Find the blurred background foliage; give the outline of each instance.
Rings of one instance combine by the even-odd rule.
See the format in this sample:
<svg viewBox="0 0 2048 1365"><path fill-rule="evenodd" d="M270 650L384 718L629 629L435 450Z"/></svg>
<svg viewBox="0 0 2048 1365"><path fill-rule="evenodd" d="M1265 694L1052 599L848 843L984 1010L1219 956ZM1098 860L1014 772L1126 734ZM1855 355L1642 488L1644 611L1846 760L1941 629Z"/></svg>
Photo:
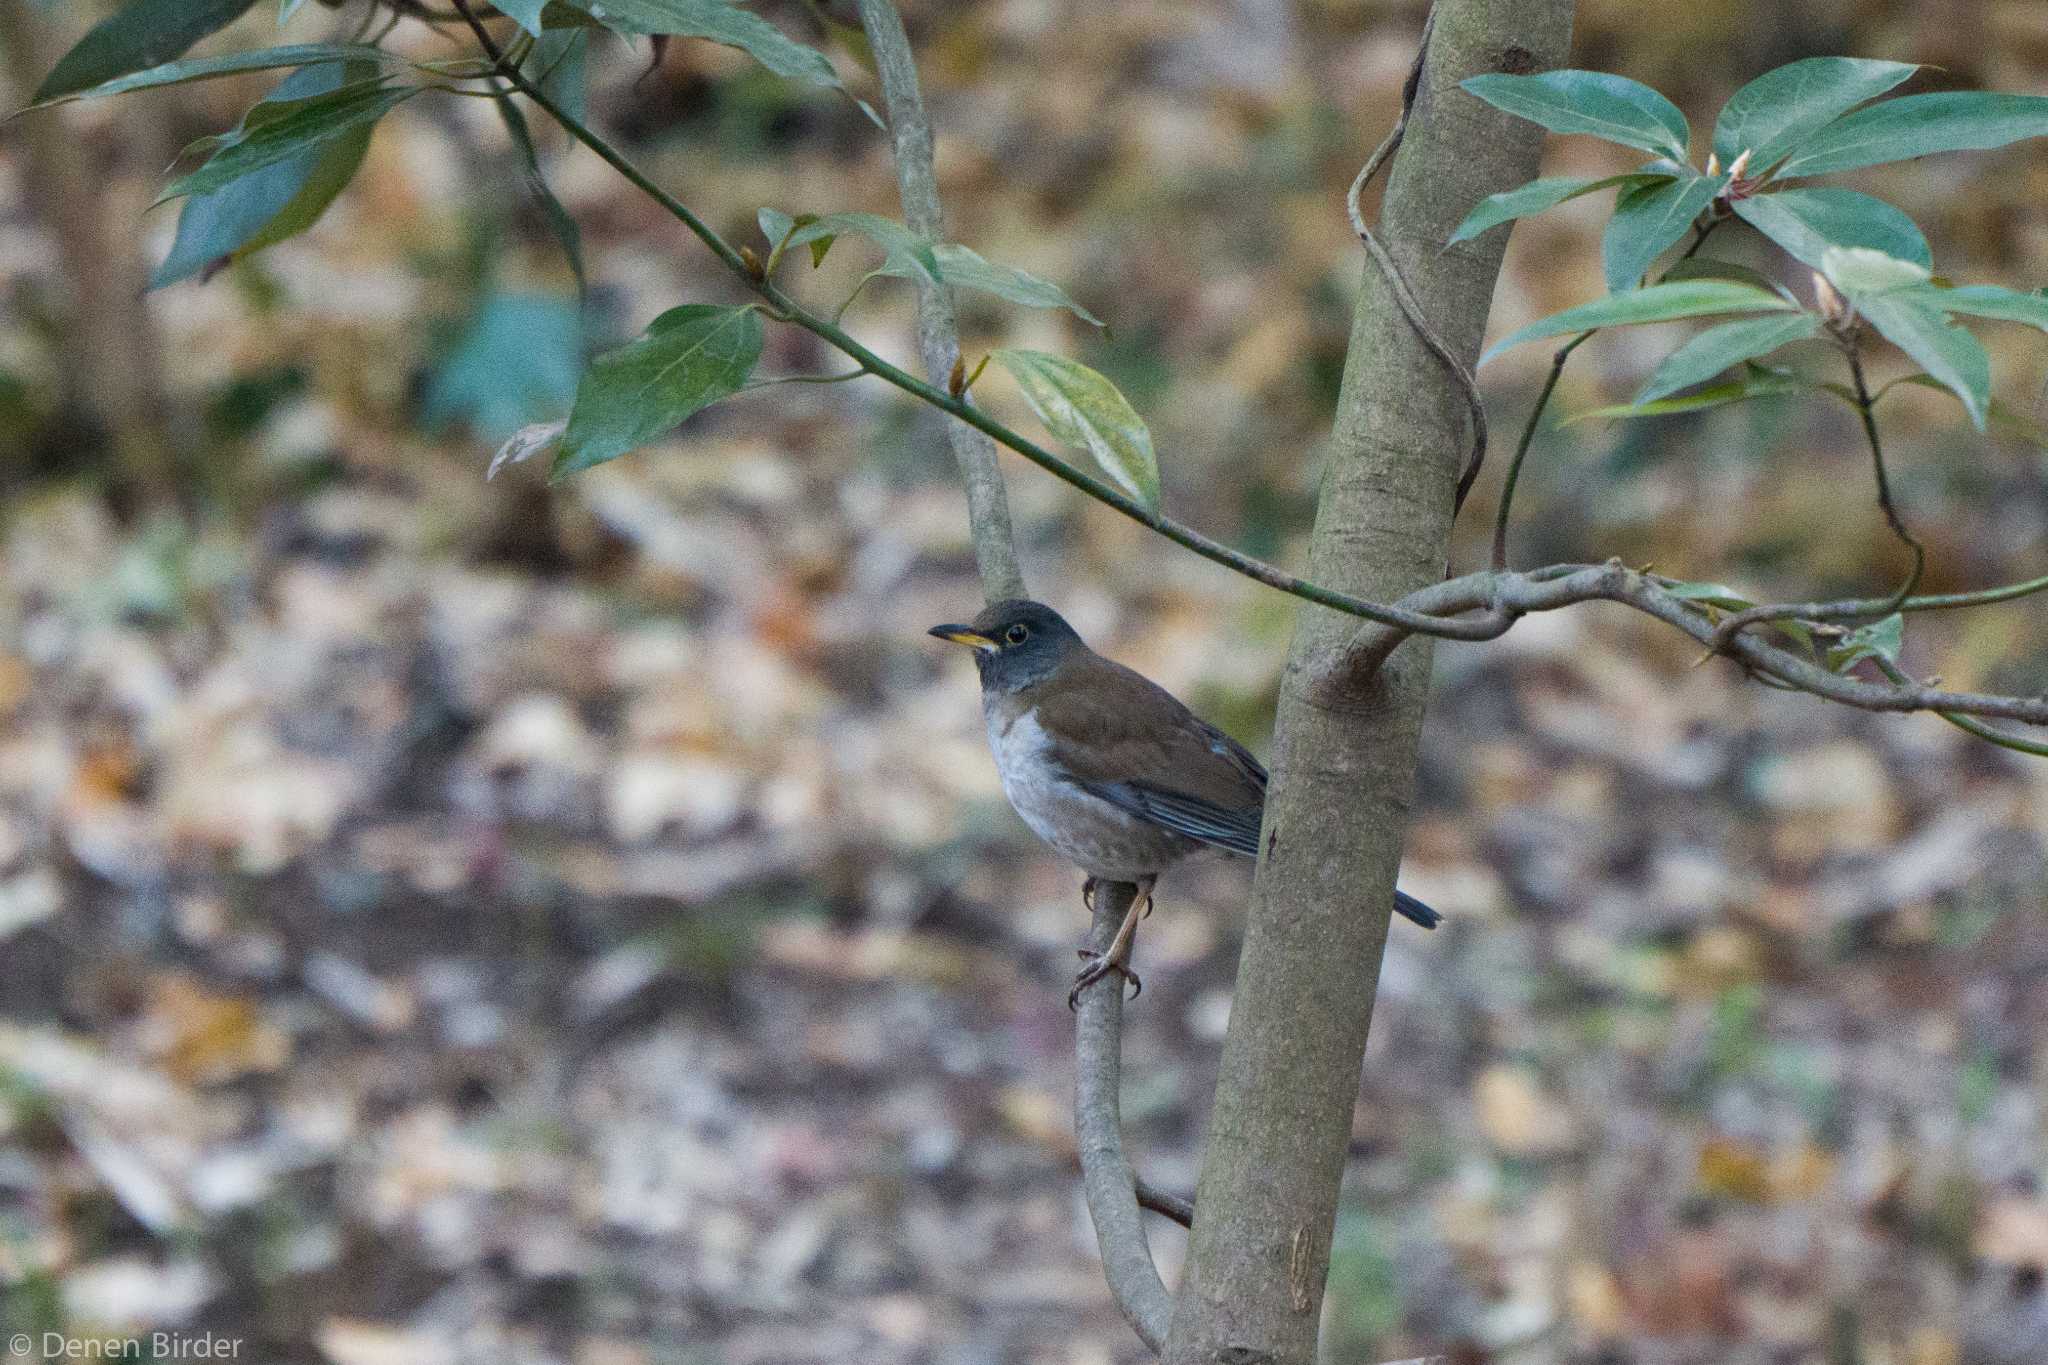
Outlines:
<svg viewBox="0 0 2048 1365"><path fill-rule="evenodd" d="M257 76L66 107L0 127L0 1176L0 1326L82 1332L213 1331L270 1362L1108 1362L1142 1358L1103 1290L1073 1177L1064 989L1081 926L1077 886L1000 802L966 671L920 633L973 603L964 513L936 420L878 386L787 386L727 401L655 448L550 489L530 465L481 478L492 445L520 423L561 415L582 360L677 303L737 300L713 261L602 165L536 122L548 175L582 226L592 282L587 307L487 103L421 98L378 128L358 179L309 233L216 273L144 293L172 244L173 212L145 212L177 147L232 126L275 82ZM1924 720L1868 717L1758 691L1668 632L1587 607L1525 622L1497 645L1444 647L1405 879L1453 921L1427 938L1397 927L1366 1075L1327 1311L1329 1358L1675 1365L2030 1365L2047 1358L2048 928L2041 915L2048 770ZM1258 554L1299 562L1362 263L1340 195L1392 118L1423 14L1416 3L916 3L905 5L932 102L952 237L1059 283L1110 328L964 296L966 344L1064 351L1110 374L1152 423L1171 511ZM1787 399L1659 421L1548 426L1518 496L1517 562L1621 557L1772 596L1877 590L1903 575L1846 412ZM722 47L594 50L592 117L731 239L756 242L756 210L896 212L884 141L847 100L784 84ZM1929 62L1913 87L2048 92L2048 13L2024 0L1837 0L1654 7L1585 0L1574 61L1658 85L1702 127L1736 86L1785 60L1834 53ZM1256 747L1267 727L1295 604L1202 563L1016 463L1011 488L1033 590ZM1144 931L1126 1085L1132 1148L1153 1180L1191 1188L1230 984L1245 870L1218 862L1177 873ZM2022 427L1977 436L1943 394L1888 398L1894 483L1940 591L2036 575L2044 543L2043 450ZM1916 217L1946 275L2031 289L2048 281L2048 143L1848 176ZM1911 623L1908 663L1954 683L2037 691L2045 659L2038 602ZM1601 293L1597 203L1578 201L1515 230L1493 334ZM1560 416L1625 399L1686 330L1603 334L1566 372ZM0 0L15 105L100 8ZM1986 328L2000 397L2037 421L2048 355L2031 332ZM908 286L878 280L848 319L892 359L914 354ZM1497 432L1520 422L1548 356L1529 346L1484 373ZM764 376L835 369L808 335L771 328ZM796 287L829 305L870 263L850 241ZM1554 138L1546 174L1626 170L1627 152ZM422 58L464 53L468 38L407 21L391 40ZM321 41L360 15L301 5L285 39ZM764 0L758 11L806 41L828 41L810 5ZM1724 228L1716 249L1777 273L1787 264L1744 228ZM1482 556L1492 480L1466 511L1456 562ZM274 41L266 3L207 49ZM1023 405L989 382L982 398L1030 431Z"/></svg>

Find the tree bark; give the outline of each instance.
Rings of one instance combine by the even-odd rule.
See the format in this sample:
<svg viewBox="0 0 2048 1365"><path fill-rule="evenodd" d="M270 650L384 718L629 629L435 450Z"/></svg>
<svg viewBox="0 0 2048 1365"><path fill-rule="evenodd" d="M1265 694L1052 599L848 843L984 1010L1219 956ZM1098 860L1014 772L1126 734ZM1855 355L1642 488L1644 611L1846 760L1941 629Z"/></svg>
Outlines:
<svg viewBox="0 0 2048 1365"><path fill-rule="evenodd" d="M27 200L51 237L60 262L68 325L58 339L66 404L101 427L120 476L146 507L171 508L179 502L180 469L169 430L170 406L165 396L157 328L144 296L148 273L129 233L109 230L128 215L111 207L102 179L68 109L42 110L13 121L36 191ZM44 17L24 0L0 0L0 51L5 51L6 77L20 107L55 62Z"/></svg>
<svg viewBox="0 0 2048 1365"><path fill-rule="evenodd" d="M1343 655L1356 623L1327 608L1303 607L1280 699L1262 849L1184 1274L1164 1356L1173 1365L1307 1365L1313 1361L1335 1212L1405 824L1430 665L1429 641L1413 638L1364 681L1343 678ZM1571 0L1441 0L1418 98L1384 201L1381 236L1448 346L1470 362L1477 354L1507 234L1499 230L1445 252L1452 229L1480 198L1534 178L1543 135L1457 89L1459 80L1484 72L1530 73L1559 65L1569 48ZM1367 262L1310 549L1312 579L1383 602L1442 578L1463 439L1463 401L1451 378L1408 326L1378 270Z"/></svg>

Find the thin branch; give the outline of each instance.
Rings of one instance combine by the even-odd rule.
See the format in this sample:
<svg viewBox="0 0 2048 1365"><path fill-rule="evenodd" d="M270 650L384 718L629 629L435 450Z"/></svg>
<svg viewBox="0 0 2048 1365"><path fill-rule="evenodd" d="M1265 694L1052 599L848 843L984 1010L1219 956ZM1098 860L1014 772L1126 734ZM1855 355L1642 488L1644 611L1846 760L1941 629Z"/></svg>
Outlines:
<svg viewBox="0 0 2048 1365"><path fill-rule="evenodd" d="M1558 565L1526 573L1479 572L1428 586L1402 598L1399 607L1440 619L1448 617L1474 627L1484 624L1496 635L1505 630L1499 621L1590 601L1608 601L1630 606L1683 631L1704 645L1713 642L1718 626L1698 602L1678 596L1654 575L1626 569L1617 559L1600 566ZM1910 681L1884 686L1832 672L1791 651L1747 633L1729 642L1725 652L1770 682L1859 709L1884 712L1936 711L2048 725L2048 698L1950 691ZM1353 647L1383 659L1406 635L1394 629L1367 629ZM1990 590L2001 601L2030 584ZM1913 599L1940 604L1942 599Z"/></svg>
<svg viewBox="0 0 2048 1365"><path fill-rule="evenodd" d="M1501 498L1497 508L1489 563L1496 571L1508 568L1507 536L1510 513L1521 470L1541 418L1561 378L1562 370L1572 354L1599 329L1593 329L1576 335L1554 354L1551 369L1523 429L1505 479ZM1674 266L1693 258L1726 216L1716 214L1711 207L1695 225L1693 240ZM1667 280L1672 272L1668 269L1659 281Z"/></svg>
<svg viewBox="0 0 2048 1365"><path fill-rule="evenodd" d="M1381 270L1402 313L1426 348L1450 371L1467 406L1473 449L1456 485L1454 513L1461 508L1483 466L1489 441L1489 426L1473 373L1430 326L1405 276L1365 222L1361 205L1362 191L1402 142L1418 92L1435 23L1434 5L1427 16L1414 61L1404 84L1401 109L1394 127L1367 160L1347 192L1346 205L1351 224L1371 258Z"/></svg>
<svg viewBox="0 0 2048 1365"><path fill-rule="evenodd" d="M1139 1207L1165 1217L1185 1227L1192 1226L1194 1207L1193 1198L1158 1188L1141 1178L1135 1180L1135 1192Z"/></svg>
<svg viewBox="0 0 2048 1365"><path fill-rule="evenodd" d="M493 64L516 86L523 85L523 77L515 76L503 50L483 22L470 7L469 0L453 0L456 14L466 23ZM393 3L391 7L395 10L405 9L417 15L417 7L408 7L400 3Z"/></svg>
<svg viewBox="0 0 2048 1365"><path fill-rule="evenodd" d="M2034 756L2048 756L2048 743L2033 741L2004 733L1964 715L1953 712L1939 712L1940 718L1963 731L1997 746ZM1885 656L1879 655L1872 660L1896 684L1911 685L1915 682Z"/></svg>
<svg viewBox="0 0 2048 1365"><path fill-rule="evenodd" d="M1911 682L1880 685L1833 672L1747 633L1732 640L1725 651L1749 667L1810 694L1859 709L1883 712L1945 711L2048 726L2048 697L2024 697L1951 691ZM1651 578L1613 562L1594 572L1592 580L1578 574L1536 585L1521 576L1512 576L1499 587L1499 602L1508 609L1527 612L1553 609L1573 601L1608 600L1631 606L1684 631L1704 645L1713 641L1717 627L1696 604L1669 592Z"/></svg>
<svg viewBox="0 0 2048 1365"><path fill-rule="evenodd" d="M1157 1354L1163 1347L1174 1304L1158 1273L1144 1231L1133 1171L1123 1152L1120 1127L1121 1032L1124 977L1112 971L1079 993L1076 1014L1076 1131L1085 1195L1101 1250L1105 1278L1121 1312L1144 1343ZM1089 946L1096 952L1107 952L1138 892L1132 884L1097 882Z"/></svg>
<svg viewBox="0 0 2048 1365"><path fill-rule="evenodd" d="M934 167L932 133L921 95L915 62L901 18L890 0L859 0L860 17L882 89L900 195L908 227L933 243L944 240L944 226ZM994 441L985 433L949 422L946 432L967 493L972 539L985 599L992 602L1026 595ZM927 375L933 384L944 387L961 353L952 289L941 282L919 279L919 341Z"/></svg>
<svg viewBox="0 0 2048 1365"><path fill-rule="evenodd" d="M1966 608L2019 600L2048 590L2048 575L1998 587L1966 592L1918 595L1899 600L1895 595L1879 598L1856 598L1772 604L1744 610L1761 613L1754 618L1759 621L1796 619L1811 623L1824 623L1887 615L1893 610L1908 613ZM1723 619L1723 628L1736 618L1732 616Z"/></svg>
<svg viewBox="0 0 2048 1365"><path fill-rule="evenodd" d="M1853 405L1859 414L1871 455L1879 507L1895 535L1912 551L1914 562L1908 576L1891 596L1871 604L1869 611L1842 615L1834 619L1849 619L1866 614L1881 618L1901 609L1923 577L1926 561L1925 547L1906 527L1892 496L1882 443L1874 412L1876 400L1869 390L1854 335L1841 342L1853 380ZM1804 614L1798 608L1807 604L1779 604L1751 607L1724 618L1709 648L1721 653L1731 639L1754 624L1787 619Z"/></svg>
<svg viewBox="0 0 2048 1365"><path fill-rule="evenodd" d="M1574 351L1596 333L1588 330L1571 339L1554 354L1549 372L1523 428L1505 478L1496 516L1489 563L1494 570L1507 570L1507 536L1510 513L1521 470L1541 419L1560 381L1563 369Z"/></svg>
<svg viewBox="0 0 2048 1365"><path fill-rule="evenodd" d="M1898 600L1903 601L1917 584L1925 559L1924 548L1906 527L1893 499L1880 435L1874 416L1874 400L1870 393L1857 347L1852 340L1846 348L1847 362L1851 372L1856 402L1871 453L1879 506L1895 535L1914 551L1915 569L1905 588L1898 593Z"/></svg>

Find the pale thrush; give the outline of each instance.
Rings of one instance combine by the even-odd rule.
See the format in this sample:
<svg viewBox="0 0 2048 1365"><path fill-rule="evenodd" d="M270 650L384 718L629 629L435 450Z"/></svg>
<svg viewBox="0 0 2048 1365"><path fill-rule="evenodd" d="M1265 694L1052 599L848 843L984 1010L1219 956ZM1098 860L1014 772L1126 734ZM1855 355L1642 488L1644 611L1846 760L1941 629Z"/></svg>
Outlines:
<svg viewBox="0 0 2048 1365"><path fill-rule="evenodd" d="M929 634L974 648L988 737L1005 795L1030 829L1088 875L1083 898L1091 903L1096 881L1134 882L1140 889L1108 952L1088 958L1070 997L1113 969L1138 982L1126 963L1138 918L1150 908L1152 884L1167 866L1204 846L1256 857L1268 774L1248 750L1143 676L1092 651L1056 611L1032 600L1012 599L988 606L972 623L935 626ZM1394 909L1420 926L1433 929L1442 916L1397 890Z"/></svg>

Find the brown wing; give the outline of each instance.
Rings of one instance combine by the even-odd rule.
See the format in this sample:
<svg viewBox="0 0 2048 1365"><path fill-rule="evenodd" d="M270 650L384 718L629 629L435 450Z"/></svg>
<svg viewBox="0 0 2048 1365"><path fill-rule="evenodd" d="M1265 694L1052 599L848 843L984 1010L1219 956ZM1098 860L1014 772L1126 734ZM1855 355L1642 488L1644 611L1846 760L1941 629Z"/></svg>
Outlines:
<svg viewBox="0 0 2048 1365"><path fill-rule="evenodd" d="M1256 855L1267 774L1245 747L1196 716L1164 689L1117 663L1089 653L1063 663L1058 686L1044 689L1046 695L1024 698L1051 742L1051 756L1074 783L1138 817L1201 842L1247 855Z"/></svg>

